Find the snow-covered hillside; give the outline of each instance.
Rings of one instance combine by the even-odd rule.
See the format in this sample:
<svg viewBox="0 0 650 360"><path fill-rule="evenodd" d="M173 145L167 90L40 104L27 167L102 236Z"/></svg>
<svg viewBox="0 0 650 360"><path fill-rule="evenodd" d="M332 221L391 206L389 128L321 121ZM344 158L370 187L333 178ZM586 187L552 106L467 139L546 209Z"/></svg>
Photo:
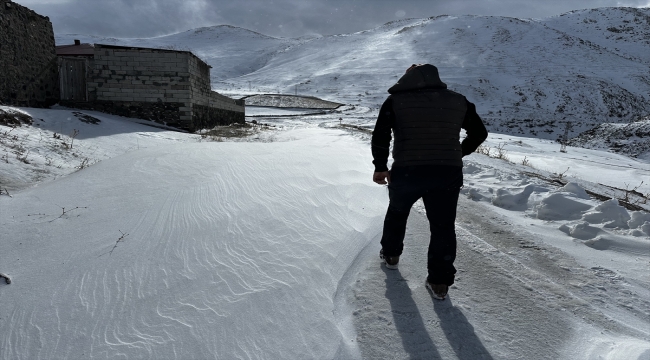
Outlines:
<svg viewBox="0 0 650 360"><path fill-rule="evenodd" d="M586 131L568 142L569 145L597 149L604 149L634 157L650 160L650 116L638 121L623 124L609 123L602 124L590 130Z"/></svg>
<svg viewBox="0 0 650 360"><path fill-rule="evenodd" d="M451 89L461 92L477 105L477 109L493 131L555 140L563 133L565 120L574 123L570 135L576 135L600 123L633 121L650 113L650 84L648 46L650 9L622 8L603 8L591 10L577 11L545 19L520 19L489 16L442 16L395 21L371 30L356 33L301 39L277 39L238 28L221 26L199 29L152 39L106 39L76 35L56 35L57 44L71 43L75 37L88 42L107 42L128 45L190 49L212 65L213 87L218 91L234 96L273 92L290 93L317 96L328 100L377 109L386 97L386 91L411 63L430 63L439 67L441 76Z"/></svg>
<svg viewBox="0 0 650 360"><path fill-rule="evenodd" d="M220 89L219 81L226 79L234 78L254 72L266 65L269 59L277 52L306 40L277 38L267 36L256 32L241 28L227 25L218 25L216 26L198 28L175 34L153 38L116 38L77 34L56 34L55 39L57 45L74 43L74 39L79 39L85 43L93 43L145 47L162 48L176 50L191 51L213 67L211 72L213 85Z"/></svg>

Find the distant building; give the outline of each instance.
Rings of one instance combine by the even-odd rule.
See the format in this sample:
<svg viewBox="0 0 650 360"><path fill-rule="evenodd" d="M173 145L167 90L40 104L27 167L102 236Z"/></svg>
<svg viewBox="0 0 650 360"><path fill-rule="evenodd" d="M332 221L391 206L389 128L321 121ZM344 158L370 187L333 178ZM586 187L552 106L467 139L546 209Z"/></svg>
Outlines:
<svg viewBox="0 0 650 360"><path fill-rule="evenodd" d="M10 105L44 107L55 104L59 99L58 73L56 62L55 44L52 25L48 17L42 16L27 8L11 1L1 1L0 6L0 103Z"/></svg>
<svg viewBox="0 0 650 360"><path fill-rule="evenodd" d="M210 84L210 66L190 52L186 51L94 44L85 44L75 41L75 45L58 46L60 80L61 104L73 107L94 109L104 112L125 116L152 120L164 124L192 131L244 121L244 100L235 100L212 91Z"/></svg>

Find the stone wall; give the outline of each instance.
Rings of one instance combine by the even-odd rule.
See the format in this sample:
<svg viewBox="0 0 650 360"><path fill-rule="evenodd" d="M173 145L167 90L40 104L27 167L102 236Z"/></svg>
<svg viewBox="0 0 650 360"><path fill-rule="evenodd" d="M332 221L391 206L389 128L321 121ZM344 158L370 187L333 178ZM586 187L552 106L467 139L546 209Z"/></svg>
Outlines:
<svg viewBox="0 0 650 360"><path fill-rule="evenodd" d="M55 104L59 98L58 74L53 29L49 18L42 16L27 8L10 1L0 1L0 103L15 105L45 107Z"/></svg>

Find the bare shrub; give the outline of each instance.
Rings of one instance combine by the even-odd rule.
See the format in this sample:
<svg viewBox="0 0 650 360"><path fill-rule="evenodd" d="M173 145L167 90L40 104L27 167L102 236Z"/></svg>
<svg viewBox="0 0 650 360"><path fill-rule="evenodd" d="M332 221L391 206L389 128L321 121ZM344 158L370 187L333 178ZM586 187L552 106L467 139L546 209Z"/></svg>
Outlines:
<svg viewBox="0 0 650 360"><path fill-rule="evenodd" d="M624 197L622 200L626 202L630 202L630 195L633 194L645 199L644 203L644 205L648 198L641 193L637 191L636 191L644 182L645 181L641 181L641 183L635 187L631 189L630 188L629 189L630 185L626 183L625 184L626 187L624 191L625 193Z"/></svg>
<svg viewBox="0 0 650 360"><path fill-rule="evenodd" d="M73 142L75 138L79 133L79 130L75 129L73 129L73 131L70 136L70 143L69 147L71 150L73 146Z"/></svg>
<svg viewBox="0 0 650 360"><path fill-rule="evenodd" d="M91 165L89 163L89 158L84 158L81 163L77 166L74 168L78 168L76 169L81 170Z"/></svg>
<svg viewBox="0 0 650 360"><path fill-rule="evenodd" d="M506 160L504 161L509 161L509 159L507 155L507 151L504 148L505 144L503 143L499 143L499 144L496 148L496 154L492 157L499 159Z"/></svg>
<svg viewBox="0 0 650 360"><path fill-rule="evenodd" d="M571 167L567 167L567 168L564 172L560 173L558 173L554 174L557 179L561 181L563 180L564 176L568 171L570 168Z"/></svg>
<svg viewBox="0 0 650 360"><path fill-rule="evenodd" d="M488 156L490 156L491 148L486 146L481 145L480 144L476 150L476 153L482 154Z"/></svg>

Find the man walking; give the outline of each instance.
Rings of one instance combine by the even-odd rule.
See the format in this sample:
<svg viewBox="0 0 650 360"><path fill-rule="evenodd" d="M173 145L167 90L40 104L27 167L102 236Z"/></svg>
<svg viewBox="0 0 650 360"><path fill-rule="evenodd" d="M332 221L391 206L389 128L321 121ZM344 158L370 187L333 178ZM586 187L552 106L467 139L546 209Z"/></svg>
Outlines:
<svg viewBox="0 0 650 360"><path fill-rule="evenodd" d="M487 137L487 131L475 108L463 95L447 90L446 84L441 81L436 67L429 64L413 64L389 91L390 95L381 107L372 137L372 151L374 168L373 181L379 184L388 184L389 194L389 204L384 224L380 256L388 269L397 269L399 258L402 253L407 220L411 206L422 197L430 225L431 236L428 251L428 274L426 285L434 298L443 300L454 281L456 270L453 265L456 255L455 217L459 191L463 184L462 157L474 152ZM393 162L390 172L387 166L392 131L394 135ZM460 128L466 129L466 138L460 143Z"/></svg>

